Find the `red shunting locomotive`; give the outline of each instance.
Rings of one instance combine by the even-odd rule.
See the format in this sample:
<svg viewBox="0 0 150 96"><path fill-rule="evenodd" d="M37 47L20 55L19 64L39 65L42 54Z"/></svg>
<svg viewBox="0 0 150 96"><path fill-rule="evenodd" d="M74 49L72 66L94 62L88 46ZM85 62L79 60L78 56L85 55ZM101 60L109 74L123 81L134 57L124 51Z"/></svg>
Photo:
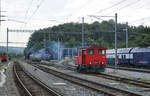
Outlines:
<svg viewBox="0 0 150 96"><path fill-rule="evenodd" d="M80 49L78 52L78 56L75 56L75 64L77 65L77 69L78 71L93 72L103 72L105 71L106 63L106 48L104 48L100 46L91 46L91 47L84 49Z"/></svg>

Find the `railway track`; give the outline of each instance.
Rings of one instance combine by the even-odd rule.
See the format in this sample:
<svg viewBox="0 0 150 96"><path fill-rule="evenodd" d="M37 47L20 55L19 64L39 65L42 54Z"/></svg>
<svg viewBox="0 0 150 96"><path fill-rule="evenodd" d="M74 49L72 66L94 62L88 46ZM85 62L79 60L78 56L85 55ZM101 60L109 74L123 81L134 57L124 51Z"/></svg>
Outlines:
<svg viewBox="0 0 150 96"><path fill-rule="evenodd" d="M130 79L130 78L120 77L120 76L110 75L110 74L106 74L106 73L91 74L92 76L101 77L101 78L106 78L107 79L118 81L123 83L131 84L136 86L143 87L143 88L150 88L150 83L149 82L145 82L140 80ZM73 67L69 66L69 68L66 69L70 69L70 70L75 71L76 69ZM90 74L89 74L90 75ZM150 90L150 89L149 90Z"/></svg>
<svg viewBox="0 0 150 96"><path fill-rule="evenodd" d="M98 77L112 80L118 81L122 83L130 84L141 87L146 88L150 88L150 83L148 82L144 82L140 80L136 80L128 78L116 76L115 75L111 75L104 73L99 73L97 74L89 74L89 75ZM76 68L74 66L68 65L63 64L64 67L65 65L65 69L73 71L76 71ZM42 64L48 66L50 65L47 64Z"/></svg>
<svg viewBox="0 0 150 96"><path fill-rule="evenodd" d="M15 82L17 86L21 96L23 95L24 96L64 96L63 94L59 93L55 90L47 86L39 80L35 78L29 73L25 72L25 71L18 62L15 62L13 67L15 79Z"/></svg>
<svg viewBox="0 0 150 96"><path fill-rule="evenodd" d="M145 88L150 88L150 83L148 82L144 82L140 80L136 80L128 78L116 76L115 75L111 75L104 73L99 73L97 74L89 74L89 75L98 77L112 80L118 81L124 83L130 84L138 86ZM66 69L73 71L77 70L75 69L76 68L70 65L65 67L69 67Z"/></svg>
<svg viewBox="0 0 150 96"><path fill-rule="evenodd" d="M150 73L150 70L146 69L133 68L129 67L131 68L123 67L119 67L118 65L117 69L122 70L124 70L136 72L149 73ZM114 68L114 66L107 66L107 68L115 69ZM39 64L45 65L49 65L48 64L40 63L39 61ZM31 64L37 64L37 62L32 62L33 63ZM28 63L32 63L31 62L30 62L26 62ZM64 65L64 64L63 63L63 65Z"/></svg>
<svg viewBox="0 0 150 96"><path fill-rule="evenodd" d="M130 84L137 86L143 87L144 88L150 88L150 83L141 81L140 80L136 80L122 77L111 75L103 73L100 73L95 75L96 77L100 77L112 80L118 81L123 83ZM92 74L92 76L93 76L93 75ZM150 90L150 89L149 89L149 90Z"/></svg>
<svg viewBox="0 0 150 96"><path fill-rule="evenodd" d="M101 83L97 83L89 80L87 80L74 76L60 72L57 71L43 66L37 65L33 65L33 66L38 68L44 71L45 72L52 74L58 77L66 80L84 87L89 88L96 91L101 92L106 95L111 96L142 96L142 95L137 93L126 90L120 89L106 85Z"/></svg>
<svg viewBox="0 0 150 96"><path fill-rule="evenodd" d="M149 73L150 73L150 70L146 69L142 69L132 68L121 67L117 67L117 69L122 70L124 70L136 72ZM107 68L115 69L114 68L114 66L107 66Z"/></svg>

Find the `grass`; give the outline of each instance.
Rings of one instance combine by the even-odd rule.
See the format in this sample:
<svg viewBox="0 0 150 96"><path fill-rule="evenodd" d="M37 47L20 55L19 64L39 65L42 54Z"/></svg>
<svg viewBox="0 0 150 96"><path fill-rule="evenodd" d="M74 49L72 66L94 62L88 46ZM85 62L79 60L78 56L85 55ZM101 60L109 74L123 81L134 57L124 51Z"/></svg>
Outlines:
<svg viewBox="0 0 150 96"><path fill-rule="evenodd" d="M133 86L132 85L129 81L128 86L129 87Z"/></svg>
<svg viewBox="0 0 150 96"><path fill-rule="evenodd" d="M5 68L2 66L0 66L0 71L3 69Z"/></svg>
<svg viewBox="0 0 150 96"><path fill-rule="evenodd" d="M146 82L150 82L150 79L146 78L142 78L139 80Z"/></svg>
<svg viewBox="0 0 150 96"><path fill-rule="evenodd" d="M60 70L65 70L62 68L56 68L56 69L62 71Z"/></svg>

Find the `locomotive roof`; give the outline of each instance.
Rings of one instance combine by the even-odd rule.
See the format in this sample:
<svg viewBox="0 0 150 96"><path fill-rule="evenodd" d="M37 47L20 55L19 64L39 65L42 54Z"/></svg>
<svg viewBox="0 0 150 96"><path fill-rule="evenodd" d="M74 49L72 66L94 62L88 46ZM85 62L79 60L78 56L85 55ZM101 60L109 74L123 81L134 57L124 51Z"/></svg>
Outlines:
<svg viewBox="0 0 150 96"><path fill-rule="evenodd" d="M85 49L96 48L98 48L107 49L101 46L91 46L88 48Z"/></svg>

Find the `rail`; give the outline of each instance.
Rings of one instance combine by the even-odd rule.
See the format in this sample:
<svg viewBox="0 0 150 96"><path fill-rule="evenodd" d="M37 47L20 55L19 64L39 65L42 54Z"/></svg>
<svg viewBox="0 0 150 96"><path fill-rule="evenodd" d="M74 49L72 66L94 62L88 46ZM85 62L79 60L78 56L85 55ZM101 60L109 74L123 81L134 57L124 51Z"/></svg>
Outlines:
<svg viewBox="0 0 150 96"><path fill-rule="evenodd" d="M21 72L22 71L26 74L25 78L31 78L29 80L36 83L36 86L32 85L35 87L38 87L35 89L38 89L39 86L41 88L45 91L42 91L46 93L44 94L50 94L47 96L64 96L64 94L58 92L50 87L46 85L38 79L34 77L29 73L22 68L21 65L20 66L18 62L15 62L14 66L13 67L14 73L17 80L17 85L19 83L24 91L22 94L26 94L28 96L32 96L36 95L32 92L32 88L29 88L27 84L26 85L24 80L23 82L23 79L19 76L21 75L19 75ZM22 75L23 75L25 74L20 74ZM18 73L19 71L19 74Z"/></svg>
<svg viewBox="0 0 150 96"><path fill-rule="evenodd" d="M71 82L79 85L82 86L89 88L96 91L101 92L107 95L112 96L142 96L142 95L137 93L126 90L121 89L109 86L105 84L95 82L88 80L87 80L74 76L60 72L46 67L38 65L31 65L38 68L44 71L45 72L52 74L60 78L67 80Z"/></svg>

